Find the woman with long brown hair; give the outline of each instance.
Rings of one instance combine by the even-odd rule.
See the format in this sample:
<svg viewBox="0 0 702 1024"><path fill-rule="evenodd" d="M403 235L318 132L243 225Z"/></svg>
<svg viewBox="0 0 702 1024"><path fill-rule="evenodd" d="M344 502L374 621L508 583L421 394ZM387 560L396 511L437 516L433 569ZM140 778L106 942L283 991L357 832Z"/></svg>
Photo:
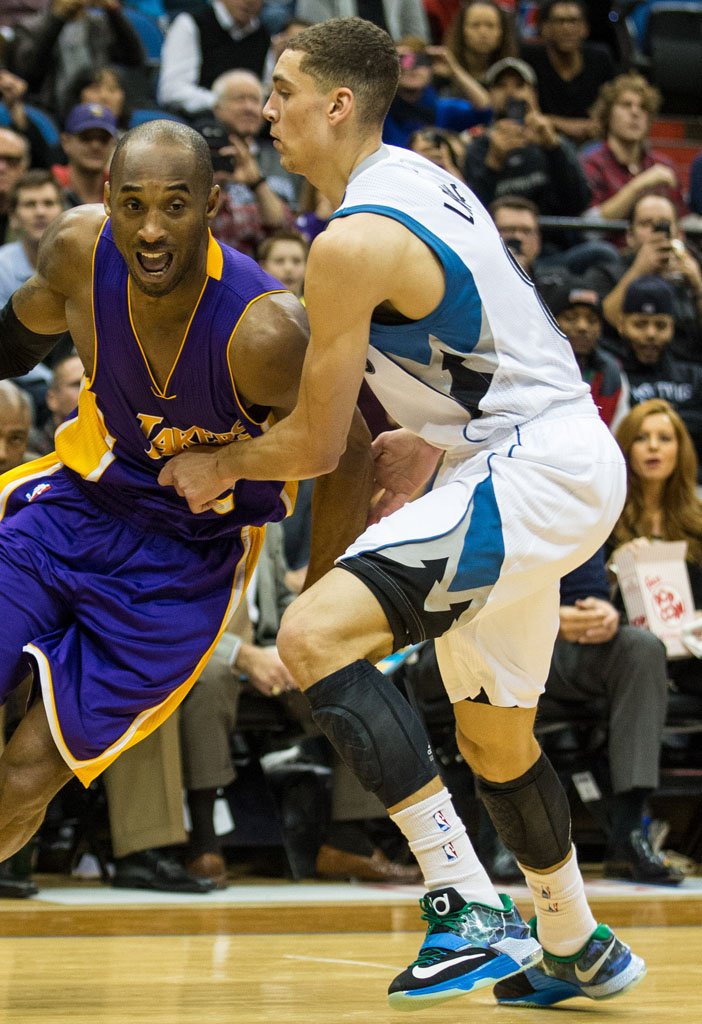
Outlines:
<svg viewBox="0 0 702 1024"><path fill-rule="evenodd" d="M612 533L609 548L617 549L624 545L635 545L663 540L687 542L686 560L695 607L702 610L702 504L697 491L697 456L687 429L678 413L663 399L652 399L634 407L622 421L616 433L616 437L625 457L628 479L625 505ZM668 672L679 689L698 693L702 691L702 670L696 658L669 661Z"/></svg>
<svg viewBox="0 0 702 1024"><path fill-rule="evenodd" d="M505 57L517 57L517 45L513 17L491 0L464 0L444 36L443 44L454 56L462 67L479 82L483 84L488 68L495 62Z"/></svg>
<svg viewBox="0 0 702 1024"><path fill-rule="evenodd" d="M616 436L627 462L628 480L626 503L612 534L612 542L617 546L640 537L663 540L687 540L689 561L702 567L702 504L697 493L697 457L688 431L677 412L663 399L652 399L634 407L620 424Z"/></svg>

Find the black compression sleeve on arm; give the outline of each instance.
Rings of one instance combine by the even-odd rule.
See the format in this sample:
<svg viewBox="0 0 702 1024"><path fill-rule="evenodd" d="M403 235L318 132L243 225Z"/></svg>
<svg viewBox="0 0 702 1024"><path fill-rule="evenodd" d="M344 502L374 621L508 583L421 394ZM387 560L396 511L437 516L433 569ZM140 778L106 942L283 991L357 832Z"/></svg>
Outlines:
<svg viewBox="0 0 702 1024"><path fill-rule="evenodd" d="M39 334L25 327L16 316L12 304L12 296L0 312L0 380L20 376L28 372L50 352L62 334L52 335Z"/></svg>

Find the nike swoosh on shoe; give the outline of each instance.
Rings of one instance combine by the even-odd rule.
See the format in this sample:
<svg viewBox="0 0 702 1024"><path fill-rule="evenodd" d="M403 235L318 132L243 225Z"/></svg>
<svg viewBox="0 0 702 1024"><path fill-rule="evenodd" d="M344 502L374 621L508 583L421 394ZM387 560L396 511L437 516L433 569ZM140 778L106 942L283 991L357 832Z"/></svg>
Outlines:
<svg viewBox="0 0 702 1024"><path fill-rule="evenodd" d="M416 966L412 968L412 975L420 980L430 978L459 964L474 959L484 957L485 953L476 953L455 958L449 961L443 961L440 963L432 965L426 967Z"/></svg>
<svg viewBox="0 0 702 1024"><path fill-rule="evenodd" d="M613 937L606 949L590 968L586 970L580 970L576 963L575 968L575 973L578 980L582 983L586 983L593 980L599 970L604 964L615 945L616 939Z"/></svg>

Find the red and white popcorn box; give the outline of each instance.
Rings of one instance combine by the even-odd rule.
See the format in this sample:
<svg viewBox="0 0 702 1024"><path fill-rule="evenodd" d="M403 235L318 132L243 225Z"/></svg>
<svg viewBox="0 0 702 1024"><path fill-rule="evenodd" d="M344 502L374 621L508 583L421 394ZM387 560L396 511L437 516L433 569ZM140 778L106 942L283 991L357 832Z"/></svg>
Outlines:
<svg viewBox="0 0 702 1024"><path fill-rule="evenodd" d="M681 637L682 627L694 620L695 611L685 558L687 542L655 542L639 547L616 551L613 556L618 582L630 624L649 629L664 642L669 658L689 656L690 652Z"/></svg>

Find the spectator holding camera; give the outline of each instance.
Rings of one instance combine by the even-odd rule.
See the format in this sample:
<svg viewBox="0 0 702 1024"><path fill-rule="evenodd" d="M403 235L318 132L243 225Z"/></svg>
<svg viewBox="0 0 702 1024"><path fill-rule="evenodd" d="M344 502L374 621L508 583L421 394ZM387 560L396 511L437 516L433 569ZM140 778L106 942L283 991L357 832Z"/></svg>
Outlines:
<svg viewBox="0 0 702 1024"><path fill-rule="evenodd" d="M586 208L590 199L590 192L572 145L560 136L549 120L539 109L536 92L536 75L528 64L516 58L506 58L491 66L486 78L493 110L493 123L484 134L476 136L467 148L463 171L463 178L486 206L503 195L521 196L535 202L542 215L577 216Z"/></svg>
<svg viewBox="0 0 702 1024"><path fill-rule="evenodd" d="M258 138L263 122L263 93L260 79L250 71L239 69L222 74L212 85L214 120L201 123L199 127L209 144L212 153L215 178L222 191L220 206L211 226L213 233L217 239L254 258L259 246L275 230L294 227L294 215L291 209L295 196L295 182L281 169L278 155L270 141ZM282 198L281 192L288 196L289 202Z"/></svg>
<svg viewBox="0 0 702 1024"><path fill-rule="evenodd" d="M400 76L396 95L390 107L383 129L383 141L388 144L407 147L412 133L427 127L436 127L455 132L460 132L486 120L490 114L488 93L476 82L463 75L466 97L439 97L433 83L433 63L432 52L438 55L439 62L445 63L448 58L443 48L427 47L420 37L407 36L398 43L397 48L400 61Z"/></svg>
<svg viewBox="0 0 702 1024"><path fill-rule="evenodd" d="M629 285L639 278L652 275L665 279L671 287L673 298L673 313L676 324L676 334L670 350L676 357L702 363L702 272L698 261L682 239L675 206L669 198L657 195L644 195L635 202L626 236L626 248L616 259L588 272L588 283L597 289L603 300L603 311L608 322L615 328L622 311L623 298Z"/></svg>

